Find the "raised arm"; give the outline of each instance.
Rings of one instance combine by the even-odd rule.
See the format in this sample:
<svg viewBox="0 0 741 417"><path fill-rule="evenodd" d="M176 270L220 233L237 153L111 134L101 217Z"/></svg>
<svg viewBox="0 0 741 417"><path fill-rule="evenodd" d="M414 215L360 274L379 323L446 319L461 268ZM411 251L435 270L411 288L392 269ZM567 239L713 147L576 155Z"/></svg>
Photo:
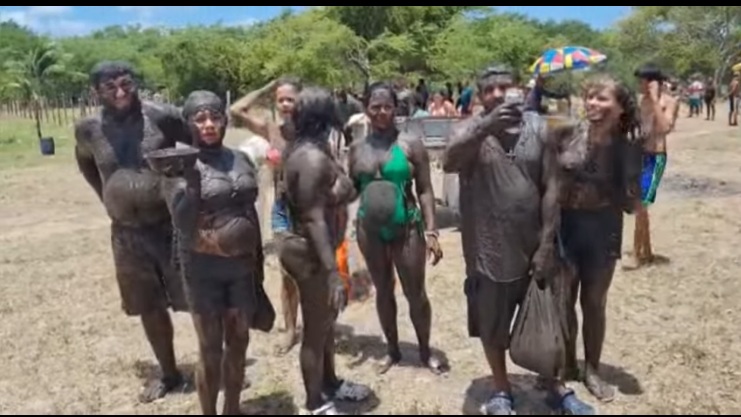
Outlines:
<svg viewBox="0 0 741 417"><path fill-rule="evenodd" d="M75 125L74 133L76 141L75 148L75 158L80 172L102 202L102 194L103 182L93 155L89 147L89 144L92 138L92 129L96 123L100 123L97 120L88 118L77 121Z"/></svg>
<svg viewBox="0 0 741 417"><path fill-rule="evenodd" d="M170 143L174 144L178 142L189 145L193 145L191 133L183 116L181 108L167 104L159 104L149 103L149 110L148 115L152 118L157 126L158 126Z"/></svg>
<svg viewBox="0 0 741 417"><path fill-rule="evenodd" d="M447 145L443 157L443 170L448 173L459 172L474 161L482 143L487 136L492 135L496 135L500 122L508 121L509 110L518 111L513 107L505 105L492 111L479 114L453 125L447 139Z"/></svg>
<svg viewBox="0 0 741 417"><path fill-rule="evenodd" d="M268 123L262 118L255 117L251 112L256 103L262 98L274 90L277 82L278 81L274 80L257 90L254 90L238 100L231 106L230 111L233 117L239 118L244 124L247 129L258 135L270 140L270 135Z"/></svg>
<svg viewBox="0 0 741 417"><path fill-rule="evenodd" d="M560 227L559 184L558 146L553 139L547 136L544 128L539 130L541 137L545 142L544 151L542 161L542 176L541 180L543 193L541 204L541 220L542 226L540 246L545 248L549 245L554 246L557 231Z"/></svg>

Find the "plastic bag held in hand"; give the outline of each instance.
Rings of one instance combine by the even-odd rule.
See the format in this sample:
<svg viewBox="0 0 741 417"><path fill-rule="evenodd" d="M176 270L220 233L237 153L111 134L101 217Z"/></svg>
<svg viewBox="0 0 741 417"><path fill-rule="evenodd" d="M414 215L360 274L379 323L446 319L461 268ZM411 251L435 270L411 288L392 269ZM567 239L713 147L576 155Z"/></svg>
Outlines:
<svg viewBox="0 0 741 417"><path fill-rule="evenodd" d="M552 286L548 285L542 289L534 279L530 284L526 297L519 310L512 333L510 348L510 355L513 362L523 368L548 378L556 377L564 365L567 333L567 326L565 313L560 306L558 298L554 293Z"/></svg>

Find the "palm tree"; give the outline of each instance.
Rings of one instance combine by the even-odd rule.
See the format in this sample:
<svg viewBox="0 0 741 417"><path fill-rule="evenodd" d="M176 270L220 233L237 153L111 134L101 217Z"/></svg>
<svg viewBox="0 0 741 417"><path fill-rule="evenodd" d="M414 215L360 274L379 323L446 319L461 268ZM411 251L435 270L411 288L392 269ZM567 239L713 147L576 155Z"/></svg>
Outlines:
<svg viewBox="0 0 741 417"><path fill-rule="evenodd" d="M6 71L9 81L2 87L15 93L18 98L31 105L35 119L38 138L42 139L41 122L41 102L53 87L53 83L59 76L69 74L64 64L72 57L68 54L64 54L53 42L47 42L26 52L10 60L6 65Z"/></svg>

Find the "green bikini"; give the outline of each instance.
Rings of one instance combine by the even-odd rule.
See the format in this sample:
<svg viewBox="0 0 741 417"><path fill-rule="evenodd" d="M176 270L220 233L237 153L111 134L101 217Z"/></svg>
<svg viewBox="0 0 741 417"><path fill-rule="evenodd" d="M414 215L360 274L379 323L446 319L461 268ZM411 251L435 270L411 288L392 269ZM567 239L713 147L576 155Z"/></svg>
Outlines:
<svg viewBox="0 0 741 417"><path fill-rule="evenodd" d="M390 147L390 158L381 168L379 172L380 176L364 173L358 174L358 181L361 197L357 217L360 219L364 218L366 210L366 204L364 192L367 185L374 181L383 180L394 184L396 190L394 212L387 224L380 228L380 239L385 242L393 242L398 236L400 231L409 226L417 226L421 232L423 223L420 209L416 205L408 206L406 198L405 191L413 179L408 160L402 148L396 143Z"/></svg>

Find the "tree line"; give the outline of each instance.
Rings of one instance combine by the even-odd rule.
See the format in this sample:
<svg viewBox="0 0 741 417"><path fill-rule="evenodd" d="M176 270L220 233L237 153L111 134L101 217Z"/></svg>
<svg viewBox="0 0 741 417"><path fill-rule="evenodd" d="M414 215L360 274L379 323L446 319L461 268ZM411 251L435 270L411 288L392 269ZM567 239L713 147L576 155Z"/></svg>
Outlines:
<svg viewBox="0 0 741 417"><path fill-rule="evenodd" d="M195 89L209 89L219 93L243 94L281 75L290 74L324 86L357 86L370 79L424 78L434 85L470 79L474 71L492 61L509 64L525 76L530 65L546 48L573 45L595 48L609 56L606 68L631 83L633 68L647 61L658 63L670 74L685 79L697 73L723 81L729 76L729 68L741 59L741 6L635 6L627 17L608 29L598 30L579 20L540 21L482 6L325 6L298 13L286 11L274 19L247 27L199 26L175 29L112 26L84 36L51 40L11 21L0 23L0 100L18 100L29 103L54 97L67 97L76 103L87 92L87 72L100 60L124 60L132 62L140 72L143 86L152 91L161 91L176 101Z"/></svg>

